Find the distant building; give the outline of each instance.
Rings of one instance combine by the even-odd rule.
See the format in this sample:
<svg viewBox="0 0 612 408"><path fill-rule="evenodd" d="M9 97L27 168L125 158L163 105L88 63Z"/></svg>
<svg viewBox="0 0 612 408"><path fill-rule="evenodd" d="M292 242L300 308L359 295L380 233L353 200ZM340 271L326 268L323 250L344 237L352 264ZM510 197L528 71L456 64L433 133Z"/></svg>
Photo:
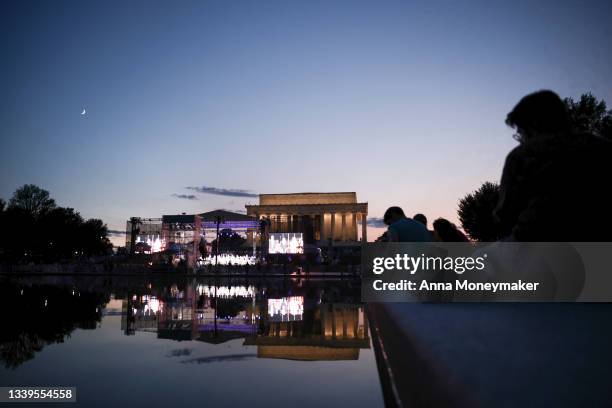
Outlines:
<svg viewBox="0 0 612 408"><path fill-rule="evenodd" d="M142 253L151 254L161 252L172 254L172 262L184 261L192 268L200 256L200 248L210 254L213 250L211 244L216 238L217 231L231 230L245 239L243 248L235 252L241 256L248 252L254 257L259 247L259 254L275 253L298 254L306 252L305 248L327 247L331 246L346 247L356 246L367 241L367 203L359 203L355 192L326 193L263 194L259 195L259 205L246 205L246 214L217 210L199 214L164 215L160 218L148 218L132 217L126 224L126 248L131 253ZM357 224L361 223L361 232Z"/></svg>
<svg viewBox="0 0 612 408"><path fill-rule="evenodd" d="M247 215L255 217L256 219L268 221L267 233L302 233L305 243L320 246L345 246L356 245L360 242L367 242L367 220L368 204L357 202L356 192L338 192L334 193L304 193L282 194L259 194L259 205L246 205ZM358 220L361 224L361 240L359 239Z"/></svg>
<svg viewBox="0 0 612 408"><path fill-rule="evenodd" d="M222 210L216 210L205 213L195 214L164 215L160 218L148 218L132 217L126 224L126 248L131 253L144 253L148 254L169 251L175 255L173 259L186 261L189 266L193 266L200 255L199 248L201 242L208 245L216 238L216 231L218 227L220 230L229 229L245 237L251 237L259 231L259 223L254 217Z"/></svg>

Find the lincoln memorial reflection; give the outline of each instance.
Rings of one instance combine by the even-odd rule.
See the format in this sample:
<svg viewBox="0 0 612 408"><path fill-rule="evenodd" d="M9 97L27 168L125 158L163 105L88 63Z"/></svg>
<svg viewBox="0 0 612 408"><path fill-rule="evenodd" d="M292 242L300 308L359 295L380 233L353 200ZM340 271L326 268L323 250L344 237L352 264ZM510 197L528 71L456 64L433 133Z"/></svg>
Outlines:
<svg viewBox="0 0 612 408"><path fill-rule="evenodd" d="M370 349L366 315L358 293L344 293L337 282L334 288L308 285L297 290L247 286L188 285L181 289L175 286L153 290L148 294L128 296L122 303L122 329L127 336L139 331L156 332L159 339L194 340L217 344L242 337L244 346L257 346L257 357L299 360L355 360L359 358L359 349Z"/></svg>

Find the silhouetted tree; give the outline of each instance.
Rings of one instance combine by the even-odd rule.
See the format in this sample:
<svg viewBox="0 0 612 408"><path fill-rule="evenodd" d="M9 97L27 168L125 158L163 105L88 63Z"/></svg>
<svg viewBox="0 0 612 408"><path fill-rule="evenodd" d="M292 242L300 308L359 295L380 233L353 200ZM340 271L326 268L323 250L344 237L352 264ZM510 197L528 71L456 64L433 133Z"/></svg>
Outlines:
<svg viewBox="0 0 612 408"><path fill-rule="evenodd" d="M64 259L69 259L80 254L80 243L81 238L79 232L80 227L83 223L83 220L79 213L70 208L57 207L50 211L38 221L36 238L38 238L37 247L44 260L53 261Z"/></svg>
<svg viewBox="0 0 612 408"><path fill-rule="evenodd" d="M2 257L0 261L5 262L12 262L18 260L25 260L30 258L33 252L34 246L34 237L32 233L35 227L35 223L34 219L25 209L9 206L2 214L0 230L3 232L0 235L0 242Z"/></svg>
<svg viewBox="0 0 612 408"><path fill-rule="evenodd" d="M6 256L5 242L6 238L6 233L7 231L5 227L5 216L6 202L2 199L0 199L0 229L3 233L0 236L0 261L2 261Z"/></svg>
<svg viewBox="0 0 612 408"><path fill-rule="evenodd" d="M238 315L241 311L245 310L244 299L236 298L216 298L212 300L217 316L221 318L230 317L234 317Z"/></svg>
<svg viewBox="0 0 612 408"><path fill-rule="evenodd" d="M7 208L0 204L0 228L3 232L0 236L0 261L9 263L28 262L51 262L78 257L104 255L110 253L112 246L107 237L108 233L106 225L99 219L84 220L78 212L71 208L57 207L47 191L33 185L26 185L16 190Z"/></svg>
<svg viewBox="0 0 612 408"><path fill-rule="evenodd" d="M565 98L564 101L568 108L572 123L573 128L577 131L592 134L612 140L612 110L608 110L604 100L599 100L590 93L582 94L580 99L576 101L572 98Z"/></svg>
<svg viewBox="0 0 612 408"><path fill-rule="evenodd" d="M35 218L48 211L56 207L56 202L50 197L49 192L32 184L26 184L15 191L9 203L9 207L22 209L28 214Z"/></svg>
<svg viewBox="0 0 612 408"><path fill-rule="evenodd" d="M493 213L496 207L499 197L499 184L485 181L480 188L473 192L468 194L459 201L458 216L463 229L473 240L489 242L494 241L500 238L500 229L497 221Z"/></svg>
<svg viewBox="0 0 612 408"><path fill-rule="evenodd" d="M99 219L89 219L80 225L81 249L82 253L92 256L106 255L110 253L112 249L112 245L107 237L108 233L107 226Z"/></svg>
<svg viewBox="0 0 612 408"><path fill-rule="evenodd" d="M246 240L237 233L231 229L222 229L219 233L219 253L227 252L231 252L241 250ZM212 243L213 253L216 251L217 245L216 238Z"/></svg>

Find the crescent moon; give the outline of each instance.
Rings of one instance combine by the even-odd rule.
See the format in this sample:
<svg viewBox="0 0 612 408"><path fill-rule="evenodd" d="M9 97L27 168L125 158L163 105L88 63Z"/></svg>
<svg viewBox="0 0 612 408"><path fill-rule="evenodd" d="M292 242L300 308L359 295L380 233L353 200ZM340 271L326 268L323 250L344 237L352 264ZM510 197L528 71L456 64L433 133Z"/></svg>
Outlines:
<svg viewBox="0 0 612 408"><path fill-rule="evenodd" d="M86 114L86 110L84 108L83 111L82 110L81 115L85 115Z"/></svg>

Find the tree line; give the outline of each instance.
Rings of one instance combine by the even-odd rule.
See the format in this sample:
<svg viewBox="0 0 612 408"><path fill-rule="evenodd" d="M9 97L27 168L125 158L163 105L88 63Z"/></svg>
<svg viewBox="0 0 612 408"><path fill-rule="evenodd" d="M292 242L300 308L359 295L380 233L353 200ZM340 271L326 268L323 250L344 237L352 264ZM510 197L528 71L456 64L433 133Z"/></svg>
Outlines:
<svg viewBox="0 0 612 408"><path fill-rule="evenodd" d="M49 192L32 184L26 184L15 191L9 201L0 200L0 261L4 263L42 263L55 262L110 254L112 250L112 245L109 240L107 226L99 219L85 219L76 211L72 208L57 206L55 200L51 198Z"/></svg>

